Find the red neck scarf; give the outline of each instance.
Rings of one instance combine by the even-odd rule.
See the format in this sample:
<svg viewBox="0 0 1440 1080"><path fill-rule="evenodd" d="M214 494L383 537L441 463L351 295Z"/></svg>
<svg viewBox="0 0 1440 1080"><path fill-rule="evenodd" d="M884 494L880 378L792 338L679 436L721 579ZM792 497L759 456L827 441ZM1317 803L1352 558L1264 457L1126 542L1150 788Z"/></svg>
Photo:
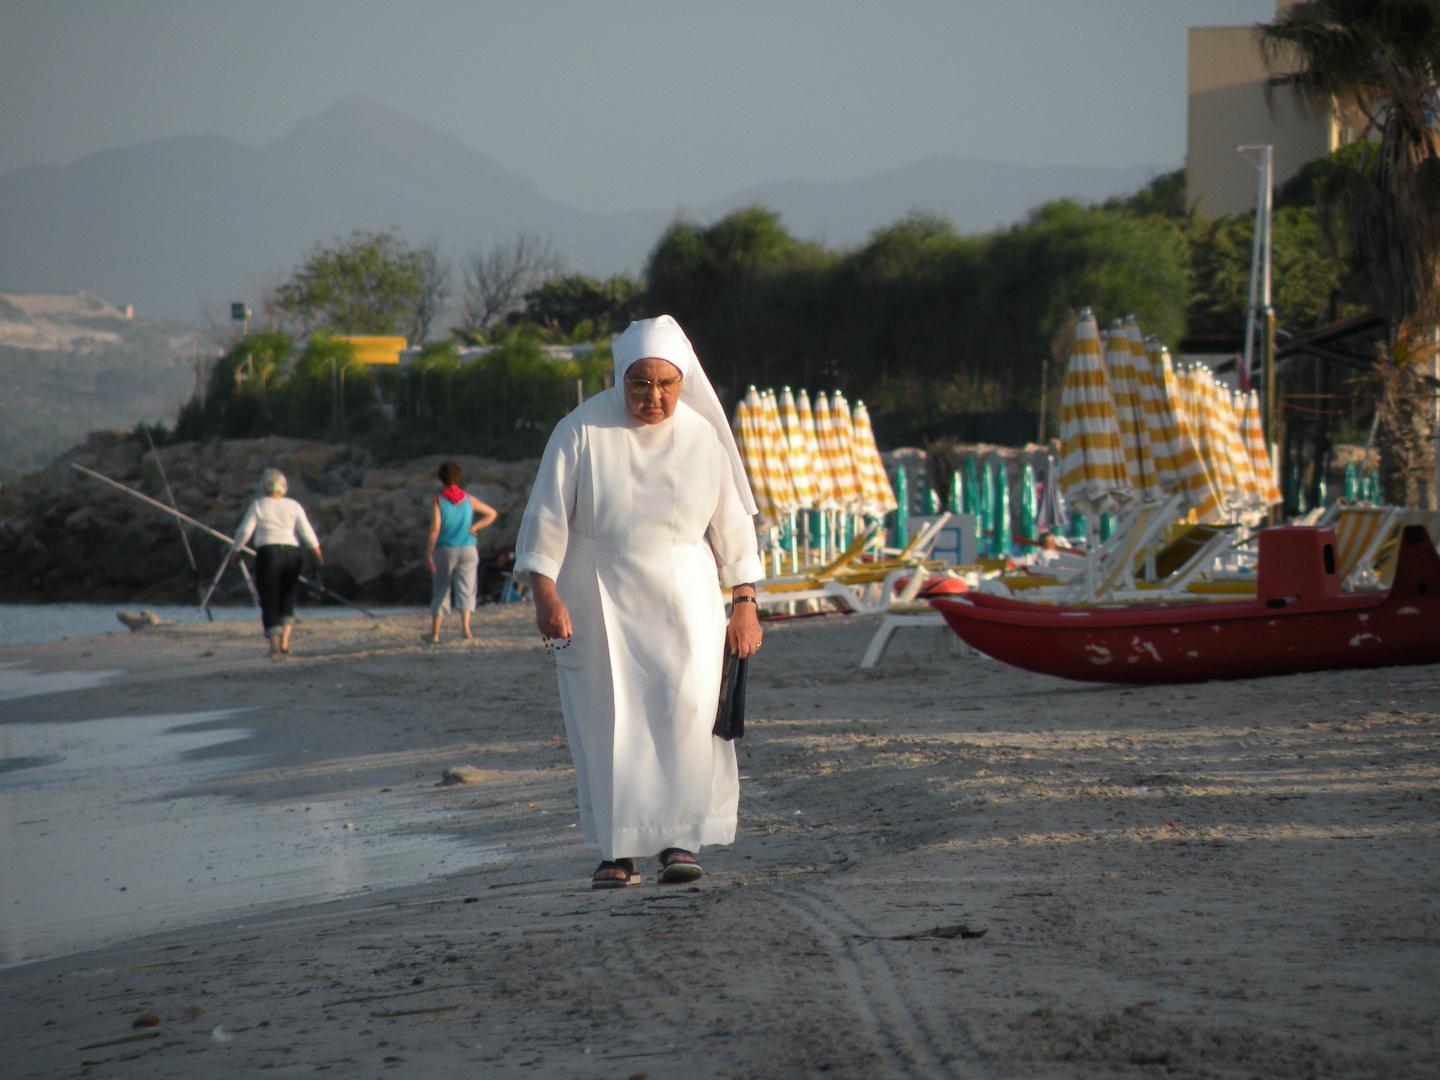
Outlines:
<svg viewBox="0 0 1440 1080"><path fill-rule="evenodd" d="M442 490L441 495L453 504L458 504L467 498L466 493L456 485L450 485Z"/></svg>

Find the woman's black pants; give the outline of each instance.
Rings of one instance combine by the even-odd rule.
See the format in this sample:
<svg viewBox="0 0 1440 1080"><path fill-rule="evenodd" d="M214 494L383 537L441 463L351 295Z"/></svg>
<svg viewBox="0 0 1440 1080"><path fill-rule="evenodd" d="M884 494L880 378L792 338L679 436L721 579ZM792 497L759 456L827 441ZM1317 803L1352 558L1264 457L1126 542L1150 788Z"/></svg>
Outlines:
<svg viewBox="0 0 1440 1080"><path fill-rule="evenodd" d="M301 549L295 545L272 544L259 547L256 554L256 586L260 597L263 626L267 637L279 636L282 627L295 625L294 609L301 564Z"/></svg>

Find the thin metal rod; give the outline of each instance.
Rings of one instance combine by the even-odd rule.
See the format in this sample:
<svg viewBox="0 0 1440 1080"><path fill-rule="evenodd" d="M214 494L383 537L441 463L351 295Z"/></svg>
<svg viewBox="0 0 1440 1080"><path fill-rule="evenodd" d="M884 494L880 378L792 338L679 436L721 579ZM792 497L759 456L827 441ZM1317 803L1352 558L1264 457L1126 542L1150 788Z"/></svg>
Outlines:
<svg viewBox="0 0 1440 1080"><path fill-rule="evenodd" d="M189 516L168 507L144 494L77 463L71 462L71 467L108 485L131 495L156 508L179 519L228 544L234 546L234 539ZM297 579L303 584L357 610L371 618L377 617L372 612L328 589L318 582L301 576ZM241 545L238 550L244 554L257 554L249 545ZM221 572L226 564L222 560ZM217 573L216 583L220 579Z"/></svg>
<svg viewBox="0 0 1440 1080"><path fill-rule="evenodd" d="M159 472L164 490L171 507L178 511L178 506L149 429L141 425ZM176 524L185 550L190 567L195 577L197 597L200 593L200 586L198 564L188 540L184 522L177 520ZM213 615L206 603L201 606L209 621L214 621Z"/></svg>
<svg viewBox="0 0 1440 1080"><path fill-rule="evenodd" d="M247 588L258 611L263 615L263 606L258 591L248 567L242 559L238 564L246 584Z"/></svg>

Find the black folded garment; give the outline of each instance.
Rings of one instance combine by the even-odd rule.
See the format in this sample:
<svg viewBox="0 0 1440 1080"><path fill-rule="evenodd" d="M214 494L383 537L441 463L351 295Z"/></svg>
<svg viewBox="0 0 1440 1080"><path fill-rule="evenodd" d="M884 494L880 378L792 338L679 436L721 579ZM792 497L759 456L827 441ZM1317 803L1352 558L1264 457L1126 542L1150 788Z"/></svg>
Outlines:
<svg viewBox="0 0 1440 1080"><path fill-rule="evenodd" d="M717 714L712 734L727 741L743 738L748 658L741 658L727 649L724 662Z"/></svg>

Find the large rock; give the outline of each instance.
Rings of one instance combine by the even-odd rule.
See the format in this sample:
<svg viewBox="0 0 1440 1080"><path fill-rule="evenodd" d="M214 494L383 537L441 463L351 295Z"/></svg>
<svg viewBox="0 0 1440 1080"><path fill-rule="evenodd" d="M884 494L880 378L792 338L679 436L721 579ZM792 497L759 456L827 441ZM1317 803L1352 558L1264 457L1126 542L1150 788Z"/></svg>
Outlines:
<svg viewBox="0 0 1440 1080"><path fill-rule="evenodd" d="M363 587L381 576L387 569L385 554L373 530L363 527L352 527L340 526L321 544L328 563L343 568L357 585Z"/></svg>
<svg viewBox="0 0 1440 1080"><path fill-rule="evenodd" d="M0 603L57 600L183 602L194 600L194 580L174 520L128 495L86 477L69 467L75 461L163 502L162 467L180 510L225 535L233 534L266 468L277 467L287 475L290 495L304 506L326 552L326 582L344 593L375 602L425 604L430 586L424 556L431 506L439 488L435 474L443 455L379 464L361 447L275 437L176 444L151 452L128 431L98 432L45 468L0 489ZM495 525L478 535L482 556L513 542L538 462L497 462L460 455L466 489L499 512ZM192 528L187 531L204 579L213 574L225 548L221 542ZM243 587L237 575L226 574L220 599L243 599Z"/></svg>

